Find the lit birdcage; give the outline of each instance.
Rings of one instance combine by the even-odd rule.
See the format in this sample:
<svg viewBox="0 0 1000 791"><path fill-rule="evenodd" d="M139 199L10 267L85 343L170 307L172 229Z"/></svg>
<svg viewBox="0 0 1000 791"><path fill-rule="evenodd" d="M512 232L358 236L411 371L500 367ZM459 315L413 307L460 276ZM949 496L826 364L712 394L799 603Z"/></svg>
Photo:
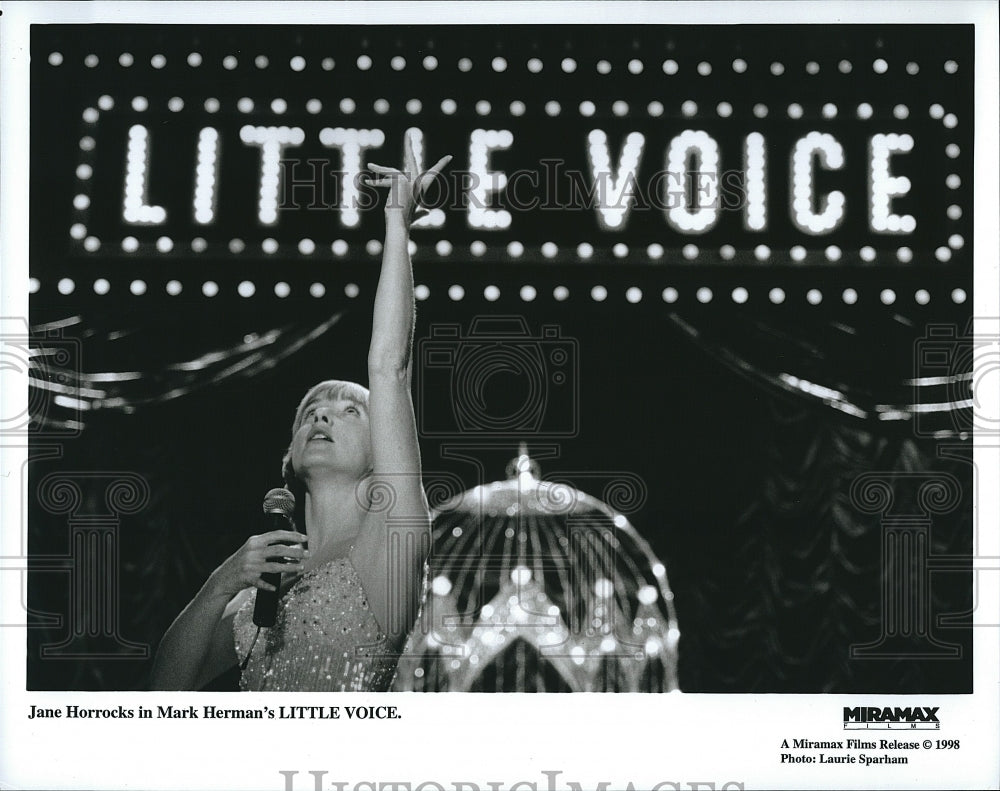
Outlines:
<svg viewBox="0 0 1000 791"><path fill-rule="evenodd" d="M565 484L539 480L537 466L523 453L508 467L509 479L474 488L450 500L434 512L433 547L421 612L398 665L395 689L402 691L574 691L667 692L677 690L678 626L665 568L624 516L597 499Z"/></svg>

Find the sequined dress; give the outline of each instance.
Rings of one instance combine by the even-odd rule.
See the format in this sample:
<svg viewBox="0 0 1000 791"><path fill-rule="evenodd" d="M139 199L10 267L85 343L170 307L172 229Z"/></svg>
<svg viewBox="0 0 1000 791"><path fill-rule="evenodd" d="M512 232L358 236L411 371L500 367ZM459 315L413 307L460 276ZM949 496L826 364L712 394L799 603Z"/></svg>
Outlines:
<svg viewBox="0 0 1000 791"><path fill-rule="evenodd" d="M240 686L245 691L385 691L391 683L395 667L395 657L389 655L386 637L381 631L369 606L357 572L347 558L339 558L307 572L280 598L275 626L263 630L241 675ZM256 594L256 588L235 616L233 628L237 655L242 661L251 650L257 629L252 620Z"/></svg>

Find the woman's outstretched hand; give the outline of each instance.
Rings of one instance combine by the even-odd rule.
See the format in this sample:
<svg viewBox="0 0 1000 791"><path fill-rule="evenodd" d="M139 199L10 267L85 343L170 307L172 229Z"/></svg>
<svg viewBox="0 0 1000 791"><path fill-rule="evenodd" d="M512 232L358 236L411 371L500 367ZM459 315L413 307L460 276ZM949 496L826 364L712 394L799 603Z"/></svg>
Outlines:
<svg viewBox="0 0 1000 791"><path fill-rule="evenodd" d="M273 586L261 580L261 574L268 572L296 572L302 570L302 559L309 556L302 544L307 540L305 534L284 530L277 530L249 537L244 544L211 574L208 584L214 594L230 597L249 587L255 587L265 590L275 590Z"/></svg>
<svg viewBox="0 0 1000 791"><path fill-rule="evenodd" d="M410 223L429 211L421 205L421 196L452 159L450 155L442 158L431 168L422 172L418 170L411 137L408 133L405 137L404 152L404 169L400 170L371 163L367 167L376 174L375 178L368 178L365 183L377 187L389 186L389 195L385 208L386 214L399 213Z"/></svg>

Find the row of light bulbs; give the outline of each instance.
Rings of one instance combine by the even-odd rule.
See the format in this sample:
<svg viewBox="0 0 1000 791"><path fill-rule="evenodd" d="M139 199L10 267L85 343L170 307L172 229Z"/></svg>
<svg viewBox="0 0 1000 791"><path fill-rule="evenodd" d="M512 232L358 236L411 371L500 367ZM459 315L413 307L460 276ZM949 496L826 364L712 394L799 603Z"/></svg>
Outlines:
<svg viewBox="0 0 1000 791"><path fill-rule="evenodd" d="M703 286L692 289L697 302L708 305L716 298L712 288ZM750 290L738 285L730 291L729 297L734 304L746 304L750 299ZM245 299L257 294L257 286L253 281L245 280L236 285L237 294ZM645 297L642 289L633 285L623 292L625 302L639 304ZM878 301L887 306L895 304L900 297L894 289L884 288L878 292ZM767 291L767 300L774 305L784 304L787 300L785 289L773 287ZM804 299L809 305L817 306L823 303L825 295L821 289L813 288L805 292ZM660 293L661 300L669 305L678 302L682 294L676 287L666 287ZM845 305L855 305L861 297L855 288L844 288L838 296ZM518 297L525 302L532 302L537 298L539 291L532 285L523 285L518 290ZM64 296L74 294L77 283L70 278L62 278L57 283L57 291ZM604 285L595 285L589 291L589 296L593 302L605 302L610 294ZM209 280L201 283L200 290L205 297L213 298L220 293L219 284ZM139 278L129 282L129 292L136 296L146 295L148 284ZM453 301L462 301L466 295L466 289L457 283L447 288L447 296ZM105 278L98 278L93 283L93 292L99 295L107 295L111 290L111 282ZM291 286L284 280L273 285L273 292L279 299L291 296ZM491 303L501 297L501 289L495 285L488 285L482 291L483 298ZM185 289L179 280L169 280L164 287L169 296L179 296ZM919 305L927 305L931 300L930 291L918 288L913 295L913 301ZM570 296L570 289L562 284L553 288L552 295L556 301L566 301ZM307 291L314 298L326 297L327 289L323 283L313 282ZM417 300L423 301L430 297L432 291L426 284L418 284L413 291ZM961 288L954 288L948 296L954 304L963 304L967 299L967 293ZM352 300L360 295L360 287L354 283L347 283L342 292ZM29 293L38 293L41 282L32 277L29 282Z"/></svg>
<svg viewBox="0 0 1000 791"><path fill-rule="evenodd" d="M784 107L784 113L793 120L812 120L820 116L828 121L837 118L841 109L836 103L826 102L820 107L818 116L798 102L793 102ZM236 98L236 110L247 115L263 106L275 115L284 115L289 109L289 101L280 97L259 103L250 97ZM933 103L928 110L928 115L950 129L958 127L958 119L955 113L946 112L940 103ZM624 100L615 100L610 103L611 114L617 117L626 117L632 112L633 106ZM859 102L853 111L859 120L872 120L875 116L875 109L869 102ZM342 115L353 115L360 107L352 97L342 97L336 105ZM540 105L548 117L558 117L565 109L562 103L551 98ZM591 117L598 113L598 104L591 100L583 100L575 108L582 117ZM699 114L699 104L691 99L681 101L679 109L682 116L690 118ZM512 100L506 109L512 117L520 117L528 112L528 104L521 100ZM661 101L655 100L646 104L645 111L650 117L662 117L668 109ZM721 118L732 118L736 110L731 102L722 101L715 104L714 111ZM419 98L409 98L403 105L409 115L422 114L426 107ZM488 99L478 99L472 105L479 116L489 116L495 108ZM454 115L459 109L458 101L446 97L438 105L443 115ZM145 112L150 109L150 100L144 96L134 96L129 103L135 112ZM750 110L754 118L765 119L771 112L771 106L757 101ZM305 111L314 115L322 113L325 106L319 98L311 98L305 101ZM892 106L891 115L897 120L904 120L910 117L910 106L900 103ZM372 103L373 112L382 115L389 113L392 105L386 98L377 98ZM221 100L209 96L201 105L206 112L213 114L222 110ZM180 113L187 105L182 97L174 96L167 100L167 110ZM82 119L88 123L96 123L99 117L95 108L85 108ZM97 103L102 110L111 110L115 104L111 96L104 95Z"/></svg>
<svg viewBox="0 0 1000 791"><path fill-rule="evenodd" d="M507 58L495 55L488 63L494 73L505 73L511 65ZM567 75L576 72L580 64L574 57L559 58L559 69ZM646 69L646 62L639 58L631 58L624 67L632 75L641 75ZM363 53L352 61L359 71L369 71L375 64L373 57ZM882 75L890 72L890 64L885 58L875 58L870 65L872 72ZM680 72L680 64L674 59L665 59L660 65L661 70L670 77ZM288 65L293 72L303 72L308 65L304 56L297 55L289 58ZM541 58L531 57L524 64L529 73L538 74L544 70L545 64ZM435 71L441 63L436 56L427 55L418 61L425 71ZM716 67L709 61L702 60L693 69L700 76L709 77ZM728 64L734 73L741 74L748 72L749 64L744 58L736 58ZM200 52L190 52L184 60L189 67L198 68L206 61ZM404 56L397 55L390 58L389 63L391 69L398 72L406 69L409 63ZM474 61L468 57L461 57L455 62L459 72L468 73L474 69ZM121 67L129 68L135 64L136 58L131 52L122 52L116 60ZM595 70L602 75L610 74L615 68L609 60L601 59L595 62ZM786 65L779 60L768 63L768 71L774 76L782 76L786 71ZM855 66L850 59L840 59L835 67L841 74L850 74ZM48 54L48 64L57 68L66 62L61 52L54 51ZM227 71L238 67L239 59L230 53L222 58L221 64ZM150 59L150 65L155 69L163 69L167 64L167 57L156 53ZM263 70L271 65L270 57L262 54L253 58L254 67ZM804 64L804 71L811 75L819 74L822 67L818 61L812 60ZM943 71L948 74L956 74L960 68L955 60L949 59L943 62ZM920 64L909 60L902 69L910 76L920 73ZM333 71L337 64L332 57L324 57L319 62L323 71ZM99 56L92 53L84 57L84 65L92 69L100 64Z"/></svg>
<svg viewBox="0 0 1000 791"><path fill-rule="evenodd" d="M723 245L717 250L705 250L692 243L681 247L681 255L685 260L694 261L704 254L717 253L722 260L733 261L738 251L733 245ZM83 243L86 252L98 252L103 244L96 237L87 235L87 227L80 222L70 227L70 237ZM952 233L945 244L935 249L935 258L944 263L950 260L953 252L964 248L964 236ZM303 255L313 255L319 248L314 240L305 237L296 243L296 250ZM175 242L171 237L161 236L154 242L155 250L165 254L175 251ZM768 245L760 244L753 247L752 254L757 261L767 262L775 253ZM653 260L662 259L667 251L663 244L653 243L644 248L646 257ZM787 253L795 263L805 262L811 253L804 246L794 245ZM524 244L514 240L505 246L504 253L514 259L522 257L526 251ZM577 257L584 260L592 259L596 251L593 245L585 242L577 245L574 251ZM821 253L827 261L838 262L844 257L840 246L828 245ZM438 256L446 257L454 254L454 246L449 240L439 240L433 247ZM874 263L879 256L876 248L866 245L859 249L859 256L864 263ZM282 246L273 238L266 238L260 242L261 251L269 255L277 254ZM337 257L344 257L351 247L346 240L338 239L331 243L330 250ZM544 258L553 259L559 255L559 246L552 242L545 242L538 248ZM614 258L623 259L635 252L625 243L617 243L610 248ZM911 248L903 246L896 249L892 254L901 263L911 263L914 255ZM469 253L480 258L488 252L489 246L480 239L469 244ZM141 246L137 237L128 236L119 245L124 252L135 253ZM226 244L230 253L240 254L246 251L248 243L235 237ZM381 255L383 243L372 238L365 245L365 252L372 256ZM196 253L206 252L209 242L198 236L189 243L190 250ZM412 239L409 243L409 253L414 256L420 247Z"/></svg>

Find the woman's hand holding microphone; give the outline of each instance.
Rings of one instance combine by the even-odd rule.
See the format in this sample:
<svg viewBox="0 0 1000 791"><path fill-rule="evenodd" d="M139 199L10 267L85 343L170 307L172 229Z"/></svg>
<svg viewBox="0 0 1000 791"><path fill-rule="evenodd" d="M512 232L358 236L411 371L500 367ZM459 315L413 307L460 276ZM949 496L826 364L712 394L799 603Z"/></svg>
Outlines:
<svg viewBox="0 0 1000 791"><path fill-rule="evenodd" d="M305 534L287 530L275 530L249 537L242 546L213 571L207 583L213 595L222 596L229 599L248 587L255 587L263 590L276 591L275 587L262 579L261 574L269 573L302 572L303 566L302 561L310 555L304 545L308 539Z"/></svg>

